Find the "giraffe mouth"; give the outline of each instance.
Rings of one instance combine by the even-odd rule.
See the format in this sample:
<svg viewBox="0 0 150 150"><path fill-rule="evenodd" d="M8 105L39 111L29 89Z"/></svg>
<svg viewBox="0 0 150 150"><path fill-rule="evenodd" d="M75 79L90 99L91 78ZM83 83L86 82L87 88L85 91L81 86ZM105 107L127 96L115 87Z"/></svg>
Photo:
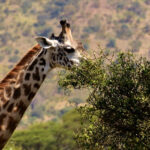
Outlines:
<svg viewBox="0 0 150 150"><path fill-rule="evenodd" d="M80 64L80 60L75 59L71 59L71 60L75 66L78 66Z"/></svg>

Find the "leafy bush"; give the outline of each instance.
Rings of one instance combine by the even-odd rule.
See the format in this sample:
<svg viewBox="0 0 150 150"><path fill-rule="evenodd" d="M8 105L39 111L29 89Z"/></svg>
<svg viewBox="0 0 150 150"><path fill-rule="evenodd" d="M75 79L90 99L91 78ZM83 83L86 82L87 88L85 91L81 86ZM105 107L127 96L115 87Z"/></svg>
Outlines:
<svg viewBox="0 0 150 150"><path fill-rule="evenodd" d="M12 35L10 33L6 32L5 34L0 34L0 40L2 44L2 45L6 45L8 43L6 42L12 39Z"/></svg>
<svg viewBox="0 0 150 150"><path fill-rule="evenodd" d="M23 1L21 6L23 13L27 13L28 9L29 11L32 6L32 1L25 1L24 2Z"/></svg>
<svg viewBox="0 0 150 150"><path fill-rule="evenodd" d="M4 60L5 56L0 55L0 62L2 62Z"/></svg>
<svg viewBox="0 0 150 150"><path fill-rule="evenodd" d="M115 39L110 39L107 44L106 46L109 48L113 48L117 46L116 45Z"/></svg>
<svg viewBox="0 0 150 150"><path fill-rule="evenodd" d="M148 24L147 23L143 29L143 32L146 33L150 33L150 25Z"/></svg>
<svg viewBox="0 0 150 150"><path fill-rule="evenodd" d="M128 11L134 12L135 14L141 17L145 17L145 14L146 10L142 7L140 3L136 1L137 2L133 2L132 4L128 9Z"/></svg>
<svg viewBox="0 0 150 150"><path fill-rule="evenodd" d="M49 34L53 31L52 27L46 26L48 25L38 25L35 31L37 35L44 36L49 36ZM35 25L36 25L36 24L35 23Z"/></svg>
<svg viewBox="0 0 150 150"><path fill-rule="evenodd" d="M76 136L79 147L86 150L93 149L91 150L105 149L118 150L116 149L129 150L146 150L150 149L150 86L150 62L142 58L137 59L131 54L120 53L116 58L117 59L112 60L106 56L102 52L102 55L94 61L88 60L84 60L78 68L73 68L71 72L66 74L66 76L61 78L59 82L61 86L66 88L69 87L79 88L88 87L93 88L93 91L90 95L87 101L89 103L85 106L80 108L79 110L84 118L89 120L89 124L86 128L82 128Z"/></svg>
<svg viewBox="0 0 150 150"><path fill-rule="evenodd" d="M4 53L7 55L11 55L12 51L13 50L9 47L7 47L4 49Z"/></svg>
<svg viewBox="0 0 150 150"><path fill-rule="evenodd" d="M144 2L148 5L150 5L150 1L148 0L144 0Z"/></svg>
<svg viewBox="0 0 150 150"><path fill-rule="evenodd" d="M130 23L130 25L133 21L135 17L133 14L134 13L126 12L121 16L121 17L119 21L119 23Z"/></svg>
<svg viewBox="0 0 150 150"><path fill-rule="evenodd" d="M141 41L137 40L133 41L132 41L131 45L133 52L138 52L140 47L141 47L142 44Z"/></svg>
<svg viewBox="0 0 150 150"><path fill-rule="evenodd" d="M69 102L74 104L77 105L84 102L82 99L78 98L72 98L74 99L70 99Z"/></svg>
<svg viewBox="0 0 150 150"><path fill-rule="evenodd" d="M84 32L86 32L90 34L90 33L99 32L100 28L101 30L101 25L98 17L96 16L93 17L93 18L88 21L88 26L84 28Z"/></svg>
<svg viewBox="0 0 150 150"><path fill-rule="evenodd" d="M84 28L84 32L91 33L100 31L99 30L99 26L93 26L95 25L87 27Z"/></svg>
<svg viewBox="0 0 150 150"><path fill-rule="evenodd" d="M117 29L117 32L116 33L118 38L124 39L128 39L130 37L131 39L132 33L132 32L128 25L124 24L122 25L121 26L121 27Z"/></svg>
<svg viewBox="0 0 150 150"><path fill-rule="evenodd" d="M16 55L12 56L11 56L8 61L14 63L18 61L19 57Z"/></svg>
<svg viewBox="0 0 150 150"><path fill-rule="evenodd" d="M75 133L78 127L79 129L81 125L80 122L81 118L79 113L77 111L73 110L64 115L61 120L61 122L50 122L33 125L29 128L24 130L18 131L16 131L5 148L6 150L10 149L15 150L69 150L74 150L78 149L77 146L77 145L74 139L74 131Z"/></svg>

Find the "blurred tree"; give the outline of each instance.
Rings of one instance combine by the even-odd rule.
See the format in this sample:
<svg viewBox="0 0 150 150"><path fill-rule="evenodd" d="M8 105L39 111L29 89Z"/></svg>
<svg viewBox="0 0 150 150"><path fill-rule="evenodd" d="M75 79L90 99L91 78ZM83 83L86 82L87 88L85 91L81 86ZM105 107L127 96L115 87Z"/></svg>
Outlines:
<svg viewBox="0 0 150 150"><path fill-rule="evenodd" d="M144 2L148 5L150 5L150 1L148 0L144 0Z"/></svg>
<svg viewBox="0 0 150 150"><path fill-rule="evenodd" d="M23 1L21 5L21 6L23 13L27 13L28 9L29 11L32 6L32 2L34 1L28 0L24 1Z"/></svg>
<svg viewBox="0 0 150 150"><path fill-rule="evenodd" d="M145 17L146 8L145 10L144 7L141 6L140 2L136 1L134 1L130 4L132 5L128 8L128 11L134 12L135 14L141 17Z"/></svg>
<svg viewBox="0 0 150 150"><path fill-rule="evenodd" d="M143 29L143 32L149 34L150 32L150 25L148 24L146 24Z"/></svg>
<svg viewBox="0 0 150 150"><path fill-rule="evenodd" d="M116 45L115 39L110 39L107 44L106 46L109 48L113 48L117 46Z"/></svg>
<svg viewBox="0 0 150 150"><path fill-rule="evenodd" d="M126 39L128 39L130 37L131 39L132 34L132 30L130 29L128 25L124 24L123 25L122 24L120 28L117 28L116 35L117 33L117 38Z"/></svg>
<svg viewBox="0 0 150 150"><path fill-rule="evenodd" d="M78 98L72 98L74 99L70 99L69 102L75 104L75 105L79 105L79 104L84 102L82 99Z"/></svg>
<svg viewBox="0 0 150 150"><path fill-rule="evenodd" d="M16 55L12 56L11 56L8 61L12 63L14 63L18 61L19 59L20 58Z"/></svg>
<svg viewBox="0 0 150 150"><path fill-rule="evenodd" d="M133 51L134 52L138 52L142 44L141 41L137 40L135 40L131 42L131 47Z"/></svg>
<svg viewBox="0 0 150 150"><path fill-rule="evenodd" d="M4 59L4 58L1 54L0 56L0 61L1 63Z"/></svg>
<svg viewBox="0 0 150 150"><path fill-rule="evenodd" d="M52 122L33 125L28 129L20 131L16 131L12 138L10 140L6 147L6 149L8 149L12 148L12 150L51 150L49 149L56 150L78 150L77 145L74 139L74 132L76 132L78 127L79 129L81 126L80 121L81 123L81 118L79 113L77 111L73 110L64 115L61 122ZM13 149L13 147L17 147L22 149Z"/></svg>

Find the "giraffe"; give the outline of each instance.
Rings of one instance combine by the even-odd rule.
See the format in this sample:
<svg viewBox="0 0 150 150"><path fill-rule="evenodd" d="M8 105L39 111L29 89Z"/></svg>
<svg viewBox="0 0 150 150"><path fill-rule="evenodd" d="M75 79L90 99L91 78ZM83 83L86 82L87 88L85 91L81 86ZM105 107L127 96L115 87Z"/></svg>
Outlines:
<svg viewBox="0 0 150 150"><path fill-rule="evenodd" d="M8 140L11 136L18 124L27 108L30 104L36 93L40 87L48 73L54 68L57 67L69 68L80 63L80 60L82 57L81 51L74 45L72 45L73 41L72 42L73 38L71 33L70 24L63 20L60 23L62 27L62 31L58 37L52 34L51 38L44 37L40 36L35 38L38 44L28 51L25 55L9 73L5 77L0 83L0 150L4 147Z"/></svg>

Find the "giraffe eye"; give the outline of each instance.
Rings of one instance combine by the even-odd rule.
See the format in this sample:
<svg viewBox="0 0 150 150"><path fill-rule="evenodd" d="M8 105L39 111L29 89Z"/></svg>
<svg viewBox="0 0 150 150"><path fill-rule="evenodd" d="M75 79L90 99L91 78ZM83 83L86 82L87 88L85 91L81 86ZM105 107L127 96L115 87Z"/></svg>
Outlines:
<svg viewBox="0 0 150 150"><path fill-rule="evenodd" d="M64 49L67 53L71 53L75 52L75 49L70 47L68 47Z"/></svg>

